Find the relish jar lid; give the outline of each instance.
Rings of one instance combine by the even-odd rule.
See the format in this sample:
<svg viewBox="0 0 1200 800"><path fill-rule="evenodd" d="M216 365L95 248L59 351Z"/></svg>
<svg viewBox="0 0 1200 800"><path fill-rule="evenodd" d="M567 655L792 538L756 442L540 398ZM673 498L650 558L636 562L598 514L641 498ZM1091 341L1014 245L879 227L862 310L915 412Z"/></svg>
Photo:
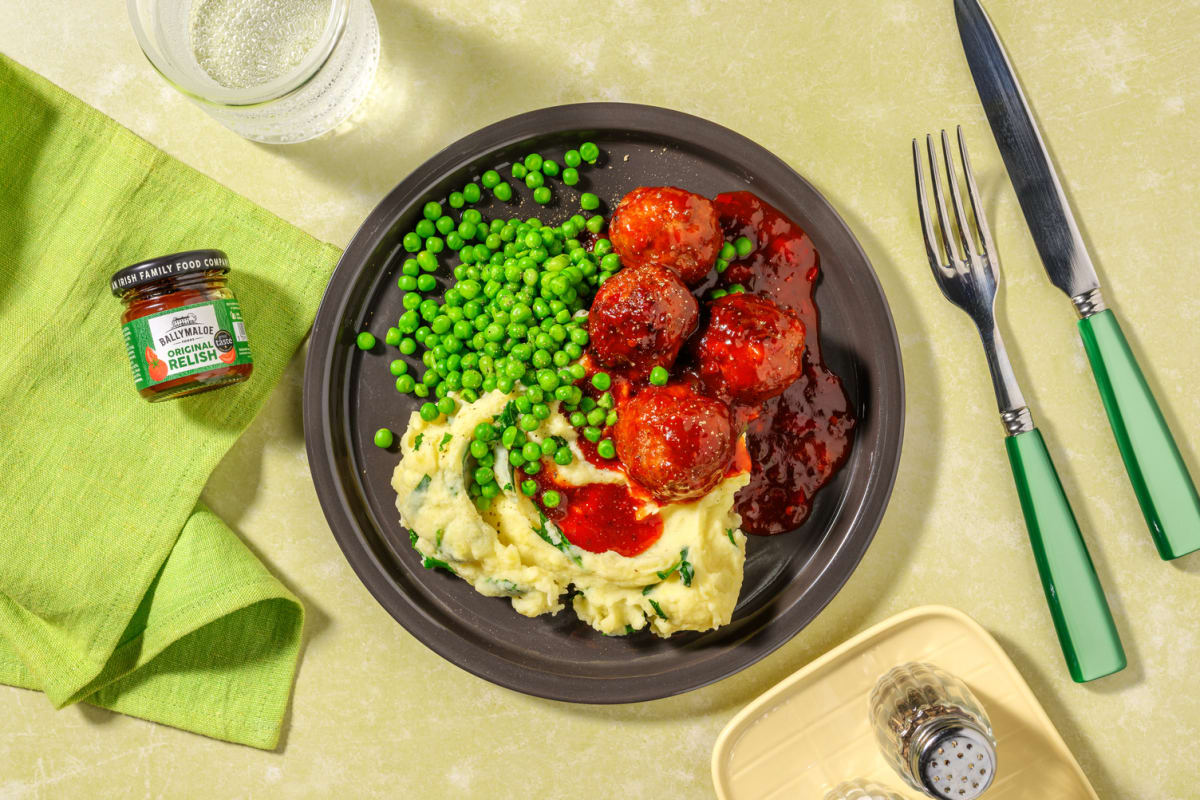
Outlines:
<svg viewBox="0 0 1200 800"><path fill-rule="evenodd" d="M217 270L228 274L229 268L229 259L223 251L215 249L197 249L165 255L132 264L116 272L110 280L110 287L113 294L118 297L130 289L168 278L176 277L187 274Z"/></svg>

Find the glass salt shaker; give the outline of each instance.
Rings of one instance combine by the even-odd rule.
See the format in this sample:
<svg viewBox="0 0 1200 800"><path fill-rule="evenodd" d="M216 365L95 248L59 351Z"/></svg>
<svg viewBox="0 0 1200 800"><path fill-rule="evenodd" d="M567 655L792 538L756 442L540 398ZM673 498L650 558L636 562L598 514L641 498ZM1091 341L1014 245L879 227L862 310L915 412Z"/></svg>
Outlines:
<svg viewBox="0 0 1200 800"><path fill-rule="evenodd" d="M996 767L996 743L989 720L980 703L964 682L934 665L921 663L907 663L891 670L880 679L870 696L870 717L882 754L909 786L931 797L972 800L983 794L992 783Z"/></svg>
<svg viewBox="0 0 1200 800"><path fill-rule="evenodd" d="M824 796L824 800L904 800L901 796L876 783L860 780L842 782Z"/></svg>

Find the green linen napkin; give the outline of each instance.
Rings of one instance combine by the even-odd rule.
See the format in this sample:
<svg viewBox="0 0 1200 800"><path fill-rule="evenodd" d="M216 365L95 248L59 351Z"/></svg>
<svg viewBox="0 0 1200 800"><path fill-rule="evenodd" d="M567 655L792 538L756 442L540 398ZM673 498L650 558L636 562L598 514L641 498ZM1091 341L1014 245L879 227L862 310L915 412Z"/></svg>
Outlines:
<svg viewBox="0 0 1200 800"><path fill-rule="evenodd" d="M0 57L0 682L43 691L56 707L83 701L222 739L268 749L276 746L294 675L304 617L301 605L198 498L211 471L264 403L309 327L338 252L168 156L39 76ZM255 372L246 383L193 397L150 405L135 392L119 324L122 304L109 293L108 280L114 270L143 258L195 248L223 248L232 260L231 284L245 314Z"/></svg>

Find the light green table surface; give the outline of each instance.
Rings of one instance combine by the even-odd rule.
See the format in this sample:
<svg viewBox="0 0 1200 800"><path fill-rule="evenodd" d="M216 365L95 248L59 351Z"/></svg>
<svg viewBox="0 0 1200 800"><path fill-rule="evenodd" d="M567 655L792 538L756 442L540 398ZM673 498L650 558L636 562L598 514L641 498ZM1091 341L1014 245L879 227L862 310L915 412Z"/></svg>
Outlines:
<svg viewBox="0 0 1200 800"><path fill-rule="evenodd" d="M539 106L586 100L624 100L675 107L732 127L774 151L812 181L842 213L875 264L900 330L908 397L904 454L891 507L863 563L824 614L779 652L733 678L678 698L624 707L580 707L526 697L485 683L440 659L395 624L358 582L328 531L307 472L300 415L302 362L296 360L265 411L214 474L204 497L307 604L309 627L284 744L277 754L255 751L84 706L54 712L41 694L0 687L0 797L475 797L702 798L711 796L708 756L720 728L749 700L849 635L897 611L928 602L956 605L991 630L1016 662L1103 798L1197 798L1200 726L1200 555L1165 564L1155 554L1110 434L1065 298L1046 281L989 132L959 45L950 0L869 0L775 3L586 3L375 0L384 44L379 77L357 123L329 138L290 147L258 146L230 134L170 89L145 62L128 28L122 0L1 0L0 48L166 150L318 236L343 245L384 192L443 145L485 124ZM1200 476L1200 260L1195 247L1196 210L1200 207L1200 6L1195 2L991 0L987 5L1015 60L1057 158L1106 285L1195 474ZM943 301L928 271L915 213L909 138L963 123L1005 268L1002 321L1019 374L1088 538L1131 660L1126 672L1085 686L1071 684L1061 659L1025 535L981 351L967 317Z"/></svg>

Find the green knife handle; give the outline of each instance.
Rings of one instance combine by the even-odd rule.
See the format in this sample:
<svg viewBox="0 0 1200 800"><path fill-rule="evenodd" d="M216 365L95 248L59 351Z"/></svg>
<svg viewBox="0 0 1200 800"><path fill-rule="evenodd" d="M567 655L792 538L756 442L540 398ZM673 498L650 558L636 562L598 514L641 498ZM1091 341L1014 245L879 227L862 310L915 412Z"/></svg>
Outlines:
<svg viewBox="0 0 1200 800"><path fill-rule="evenodd" d="M1036 429L1008 437L1005 441L1034 555L1054 624L1072 679L1080 684L1118 671L1126 666L1126 658L1102 588L1073 513L1040 432Z"/></svg>
<svg viewBox="0 0 1200 800"><path fill-rule="evenodd" d="M1080 333L1115 437L1129 477L1161 558L1170 560L1200 549L1200 497L1157 403L1111 310L1105 310L1078 321Z"/></svg>

